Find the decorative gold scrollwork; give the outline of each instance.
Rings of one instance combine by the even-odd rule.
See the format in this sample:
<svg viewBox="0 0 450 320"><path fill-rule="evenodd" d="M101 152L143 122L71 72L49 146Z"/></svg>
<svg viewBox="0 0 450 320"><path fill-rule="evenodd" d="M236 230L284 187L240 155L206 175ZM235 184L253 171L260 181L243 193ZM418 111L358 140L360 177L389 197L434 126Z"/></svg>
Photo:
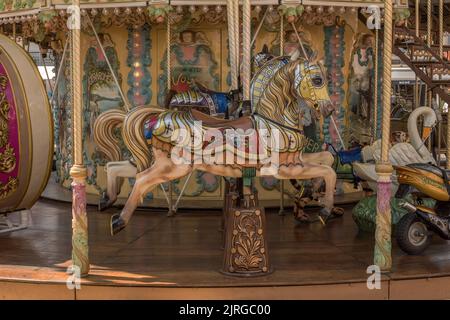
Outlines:
<svg viewBox="0 0 450 320"><path fill-rule="evenodd" d="M16 166L16 155L13 147L9 142L9 115L10 107L6 95L4 91L8 84L8 78L4 75L0 75L0 96L0 148L5 148L0 153L0 173L9 173L13 171ZM0 182L0 199L4 199L16 190L18 185L18 178L10 176L5 184Z"/></svg>
<svg viewBox="0 0 450 320"><path fill-rule="evenodd" d="M15 168L16 164L16 158L14 150L10 144L8 143L4 151L0 153L0 172L7 173L11 172Z"/></svg>
<svg viewBox="0 0 450 320"><path fill-rule="evenodd" d="M0 148L2 148L6 146L8 142L9 130L8 126L9 116L9 105L6 99L6 96L4 92L0 92ZM4 89L3 82L5 77L4 76L0 76L0 88Z"/></svg>
<svg viewBox="0 0 450 320"><path fill-rule="evenodd" d="M9 177L8 181L6 184L0 183L0 200L5 198L7 197L17 189L18 185L18 179L13 177Z"/></svg>

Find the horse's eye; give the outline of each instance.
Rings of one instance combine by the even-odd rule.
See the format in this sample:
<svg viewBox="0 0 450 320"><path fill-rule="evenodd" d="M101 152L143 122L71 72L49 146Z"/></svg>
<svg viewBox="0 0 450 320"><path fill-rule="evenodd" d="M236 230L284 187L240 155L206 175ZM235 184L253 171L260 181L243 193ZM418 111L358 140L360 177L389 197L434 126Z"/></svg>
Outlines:
<svg viewBox="0 0 450 320"><path fill-rule="evenodd" d="M318 87L322 86L323 82L322 78L313 78L312 81L314 85Z"/></svg>

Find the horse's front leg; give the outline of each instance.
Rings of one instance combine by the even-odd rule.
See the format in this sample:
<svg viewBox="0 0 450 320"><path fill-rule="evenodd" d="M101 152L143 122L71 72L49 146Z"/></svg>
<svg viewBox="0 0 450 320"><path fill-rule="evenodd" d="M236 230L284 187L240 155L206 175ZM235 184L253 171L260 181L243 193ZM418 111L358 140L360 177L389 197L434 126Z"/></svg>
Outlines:
<svg viewBox="0 0 450 320"><path fill-rule="evenodd" d="M122 183L121 178L132 178L136 176L137 171L136 167L132 165L129 161L122 161L118 162L108 162L106 166L107 181L107 185L106 194L103 194L100 200L99 205L99 211L102 211L112 206L116 202L118 194L120 193L120 187Z"/></svg>
<svg viewBox="0 0 450 320"><path fill-rule="evenodd" d="M307 180L316 178L320 178L324 179L325 185L325 196L320 200L324 208L319 212L319 217L324 224L333 213L338 214L343 213L335 208L334 207L334 195L336 183L336 173L330 166L324 165L320 165L309 163L303 163L303 165L291 166L287 167L283 165L279 170L277 178L284 179L292 179Z"/></svg>

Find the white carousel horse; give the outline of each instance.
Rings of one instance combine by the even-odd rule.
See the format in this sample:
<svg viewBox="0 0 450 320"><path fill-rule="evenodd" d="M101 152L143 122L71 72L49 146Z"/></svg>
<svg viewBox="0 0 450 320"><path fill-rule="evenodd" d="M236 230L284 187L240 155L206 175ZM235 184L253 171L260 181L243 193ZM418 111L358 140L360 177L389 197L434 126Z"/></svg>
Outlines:
<svg viewBox="0 0 450 320"><path fill-rule="evenodd" d="M326 117L330 116L336 107L331 103L327 89L326 81L319 64L299 59L290 62L279 69L260 97L257 105L253 106L253 115L235 120L223 120L211 117L194 110L190 112L170 111L156 107L138 107L128 113L123 124L122 133L125 143L135 159L138 171L132 191L121 213L111 216L111 233L116 234L126 226L138 204L146 193L159 184L184 177L194 170L206 171L216 175L231 177L242 177L244 169L249 166L255 169L255 177L269 174L278 179L306 179L323 178L326 186L325 194L321 200L324 207L318 212L324 223L333 212L343 212L338 208L334 208L334 194L336 179L336 174L330 166L307 162L302 154L306 137L297 127L299 119L298 99L303 99L310 108ZM214 149L215 156L227 154L227 163L208 163L195 161L202 158L206 148L202 141L192 149L192 138L196 144L196 130L202 134L214 129L222 132L229 129L255 130L259 134L266 130L271 133L280 132L279 141L276 135L269 135L269 142L264 146L266 153L262 155L249 152L238 152L232 155L233 164L228 163L228 153L236 148L234 141L226 139ZM147 140L144 135L143 125L149 120L153 122L151 139ZM279 154L276 170L272 170L272 158L269 154ZM194 160L186 161L186 154L194 156ZM202 121L201 126L197 125L194 121ZM248 164L250 160L255 160L256 164ZM187 135L179 135L183 131ZM105 145L112 142L104 141Z"/></svg>
<svg viewBox="0 0 450 320"><path fill-rule="evenodd" d="M419 107L412 112L409 117L407 127L411 143L404 142L400 142L393 145L389 152L389 158L392 165L403 166L413 163L429 163L436 164L435 160L426 147L425 140L430 136L432 129L436 124L437 119L435 111L429 107ZM368 182L369 187L375 192L377 189L376 183L378 176L375 171L375 162L380 160L381 154L381 140L377 140L372 145L364 147L362 150L363 163L353 162L354 173L360 178ZM420 116L424 116L422 137L418 130L417 121ZM394 174L392 181L394 186L393 191L395 193L397 188L396 177Z"/></svg>
<svg viewBox="0 0 450 320"><path fill-rule="evenodd" d="M98 206L98 210L102 211L112 206L116 201L124 178L135 178L137 171L136 166L131 160L123 160L119 146L119 142L115 136L115 132L116 128L120 127L126 115L124 111L115 109L105 112L98 116L94 124L94 140L98 146L98 150L104 154L108 161L105 168L107 179L107 185L106 192L102 194ZM172 93L168 98L168 103L167 108L178 107L182 106L190 108L207 106L211 114L221 113L230 116L234 116L236 98L240 93L234 90L229 93L214 92L203 87L197 83L199 89L181 93ZM117 142L115 146L108 145L104 146L103 141L111 139ZM147 129L145 135L152 134ZM148 140L151 137L147 136Z"/></svg>
<svg viewBox="0 0 450 320"><path fill-rule="evenodd" d="M103 113L97 117L93 127L94 133L94 140L98 146L98 150L104 154L108 161L105 168L107 179L107 187L105 192L101 196L98 205L98 210L101 211L111 207L116 201L124 178L135 178L137 171L136 165L128 160L122 160L121 152L118 146L118 141L114 134L116 128L120 127L125 117L126 113L120 110L112 110ZM193 90L183 93L170 92L167 98L167 103L166 108L170 109L173 107L186 107L193 108L207 106L211 115L223 113L232 118L236 118L239 111L238 106L239 90L233 90L228 93L224 93L212 91L196 83L197 90ZM274 57L268 51L267 46L264 46L262 52L255 55L254 59L255 65L259 68ZM313 162L318 157L325 160L320 160L316 163L325 164L329 163L331 154L322 156L317 155L313 156ZM103 141L108 141L110 140L115 141L116 145L103 145ZM145 131L147 135L151 132Z"/></svg>

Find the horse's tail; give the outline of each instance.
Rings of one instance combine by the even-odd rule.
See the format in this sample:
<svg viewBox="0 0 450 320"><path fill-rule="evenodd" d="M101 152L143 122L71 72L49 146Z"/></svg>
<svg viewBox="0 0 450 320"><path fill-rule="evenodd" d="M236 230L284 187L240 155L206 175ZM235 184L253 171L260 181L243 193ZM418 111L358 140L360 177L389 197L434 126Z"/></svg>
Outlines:
<svg viewBox="0 0 450 320"><path fill-rule="evenodd" d="M144 135L144 124L152 115L156 115L167 110L158 107L154 107L140 106L142 107L137 107L130 111L126 117L123 125L122 132L125 144L132 154L137 166L138 172L141 172L151 166L152 160L151 150L148 145L147 139Z"/></svg>
<svg viewBox="0 0 450 320"><path fill-rule="evenodd" d="M121 127L124 121L126 115L125 111L117 109L113 109L115 110L110 110L103 113L98 116L94 123L93 129L94 140L97 145L98 151L102 152L106 157L110 161L120 161L122 156L119 144L119 140L115 133L116 129Z"/></svg>

